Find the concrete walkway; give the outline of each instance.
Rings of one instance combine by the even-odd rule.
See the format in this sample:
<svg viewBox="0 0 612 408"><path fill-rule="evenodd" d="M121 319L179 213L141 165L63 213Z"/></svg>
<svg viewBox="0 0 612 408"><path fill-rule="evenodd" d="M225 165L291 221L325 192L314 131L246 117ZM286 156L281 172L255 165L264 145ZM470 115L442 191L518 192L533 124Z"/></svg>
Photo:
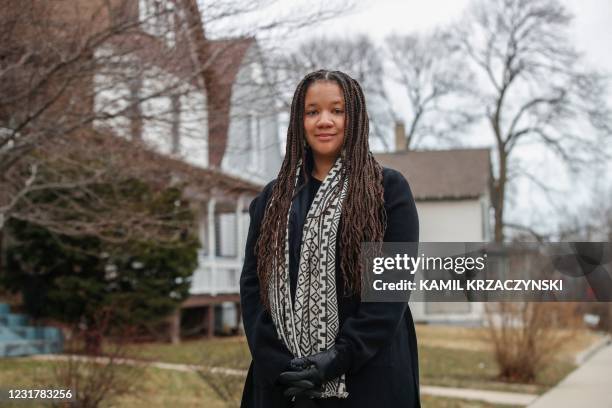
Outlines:
<svg viewBox="0 0 612 408"><path fill-rule="evenodd" d="M421 385L421 394L426 395L488 402L492 404L522 406L527 406L531 408L563 408L567 407L596 408L612 408L612 342L605 345L600 344L597 351L593 350L585 362L560 383L542 396L531 394L433 386ZM222 374L234 376L245 376L247 371L217 367L209 367L194 365L153 362L129 359L116 359L114 363L141 366L145 366L168 370L186 372L195 372L202 369L206 369ZM37 360L66 360L70 358L101 364L107 364L110 360L106 357L90 357L62 355L39 355L28 357Z"/></svg>
<svg viewBox="0 0 612 408"><path fill-rule="evenodd" d="M423 395L470 400L484 401L492 404L522 406L527 406L531 408L563 408L567 407L594 408L612 408L612 344L608 336L581 354L578 363L583 363L565 379L542 396L531 394L433 386L421 385L421 391ZM186 372L194 372L203 369L222 374L234 376L246 376L246 371L228 368L158 362L150 362L139 360L119 358L114 363L141 366L145 366L168 370ZM59 355L38 355L29 357L38 360L66 360L71 358L101 364L108 364L109 360L106 356L96 358L81 356Z"/></svg>
<svg viewBox="0 0 612 408"><path fill-rule="evenodd" d="M420 385L421 395L428 395L441 397L483 401L488 403L504 405L525 406L529 404L537 398L538 395L473 389ZM174 363L154 362L123 358L116 358L114 363L145 367L154 367L159 369L183 372L195 372L202 369L209 370L214 373L218 373L226 375L246 377L246 370L242 370L219 367L209 367L198 365L178 364ZM98 364L108 364L111 360L107 357L96 357L61 355L36 355L28 358L45 361L65 361L72 358L78 361L85 361Z"/></svg>
<svg viewBox="0 0 612 408"><path fill-rule="evenodd" d="M420 390L422 395L428 395L440 397L482 401L493 404L521 406L526 406L533 402L539 396L532 394L528 394L509 392L492 391L476 389L454 388L447 387L429 386L421 385Z"/></svg>
<svg viewBox="0 0 612 408"><path fill-rule="evenodd" d="M201 365L195 365L175 363L171 363L139 360L126 358L114 358L114 363L142 367L153 367L158 369L185 372L196 372L200 370L204 370L216 373L232 376L238 376L247 377L247 370L234 369L219 367L213 367ZM102 356L95 357L61 354L44 354L40 355L33 355L27 358L42 361L66 361L71 360L81 362L87 362L97 364L110 364L111 358Z"/></svg>
<svg viewBox="0 0 612 408"><path fill-rule="evenodd" d="M563 408L567 407L598 408L608 408L612 407L612 344L609 344L595 353L585 362L556 386L535 400L533 404L529 405L530 408Z"/></svg>

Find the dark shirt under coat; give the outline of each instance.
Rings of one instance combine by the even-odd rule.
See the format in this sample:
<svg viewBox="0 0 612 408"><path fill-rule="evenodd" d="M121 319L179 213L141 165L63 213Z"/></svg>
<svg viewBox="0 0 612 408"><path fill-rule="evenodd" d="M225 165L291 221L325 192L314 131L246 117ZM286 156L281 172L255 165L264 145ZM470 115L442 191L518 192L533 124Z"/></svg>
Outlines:
<svg viewBox="0 0 612 408"><path fill-rule="evenodd" d="M339 307L340 330L336 339L336 345L340 352L340 362L346 369L346 384L349 397L345 399L331 398L315 400L318 407L359 407L420 408L417 343L413 319L407 303L362 303L354 296L342 296L343 283L339 267L340 245L338 240L336 254L336 283ZM259 233L260 225L275 181L267 185L259 196L254 199L249 208L251 219L246 245L245 260L240 282L241 308L245 332L253 360L249 368L242 399L241 408L277 408L292 407L290 400L282 395L283 388L275 383L280 373L285 371L293 355L278 338L271 316L264 308L260 300L259 287L254 249ZM417 211L409 185L400 172L384 167L383 176L385 208L387 215L387 227L384 237L384 242L418 242L419 229ZM292 299L294 297L302 231L306 215L321 182L312 178L294 199L289 224L290 263L289 267Z"/></svg>

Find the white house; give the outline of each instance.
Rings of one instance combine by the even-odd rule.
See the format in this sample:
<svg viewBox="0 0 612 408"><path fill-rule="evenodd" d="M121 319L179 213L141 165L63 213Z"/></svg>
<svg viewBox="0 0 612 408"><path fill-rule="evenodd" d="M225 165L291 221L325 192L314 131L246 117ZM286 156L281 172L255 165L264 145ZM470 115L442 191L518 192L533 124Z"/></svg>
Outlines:
<svg viewBox="0 0 612 408"><path fill-rule="evenodd" d="M107 56L112 69L99 71L92 82L96 88L94 104L95 110L113 118L98 124L127 139L139 141L156 152L183 164L192 181L187 193L197 214L197 225L202 246L199 252L199 265L192 278L191 295L173 319L173 339L177 341L180 325L192 327L194 333L203 328L210 336L217 327L235 328L239 322L239 279L248 224L247 206L263 185L277 174L282 160L273 92L268 80L258 45L253 38L210 40L206 38L196 2L188 0L189 9L181 13L179 2L170 1L178 19L192 20L189 30L160 30L161 22L155 21L155 9L160 3L154 0L138 0L136 12L148 22L141 28L149 34L129 52L115 52L112 46L99 49L98 56ZM464 149L440 151L404 152L399 152L375 156L382 164L399 170L410 181L416 200L421 222L420 241L488 241L490 237L490 193L491 171L488 149ZM433 322L450 320L479 321L482 316L481 304L429 303L412 304L416 320ZM173 57L172 61L157 58L156 47ZM175 92L160 92L170 84L175 85ZM138 115L121 114L135 108ZM116 47L134 46L128 40Z"/></svg>
<svg viewBox="0 0 612 408"><path fill-rule="evenodd" d="M124 139L140 143L146 148L172 161L180 169L175 176L190 181L186 193L197 215L197 227L201 244L198 266L192 277L191 295L172 319L172 339L178 341L181 326L189 326L195 332L202 329L210 335L220 327L237 327L239 320L239 279L243 261L244 242L249 222L248 205L265 183L275 177L282 163L273 91L266 77L260 50L254 38L212 40L206 39L196 1L181 2L171 1L164 3L174 20L159 11L160 2L153 0L138 0L132 13L145 23L140 27L147 35L139 35L109 44L97 51L97 59L105 62L95 74L92 82L95 89L93 107L103 120L95 121L94 126ZM165 15L165 21L156 21L158 16ZM182 20L192 23L185 25L178 24Z"/></svg>
<svg viewBox="0 0 612 408"><path fill-rule="evenodd" d="M209 104L209 114L218 120L214 123L209 123L209 168L216 169L224 174L261 187L277 175L282 159L278 135L278 122L274 106L273 91L265 77L260 51L254 39L242 38L240 39L211 41L208 49L214 56L212 77L215 83L207 88L209 94L214 94L218 101L216 105ZM239 278L242 267L246 235L249 223L248 206L255 194L244 194L221 201L219 197L201 198L200 218L202 249L200 253L200 265L193 276L192 295L185 304L185 308L208 307L208 319L216 319L214 326L225 331L237 328L240 319L239 298ZM218 309L215 314L208 305L212 303Z"/></svg>
<svg viewBox="0 0 612 408"><path fill-rule="evenodd" d="M489 149L462 149L419 151L400 151L393 153L376 154L376 158L382 165L400 171L408 181L415 199L420 223L420 242L489 242L492 236L491 227L491 186L492 178ZM483 320L484 307L482 303L411 301L410 305L415 321L434 323L444 323L455 322L481 324Z"/></svg>

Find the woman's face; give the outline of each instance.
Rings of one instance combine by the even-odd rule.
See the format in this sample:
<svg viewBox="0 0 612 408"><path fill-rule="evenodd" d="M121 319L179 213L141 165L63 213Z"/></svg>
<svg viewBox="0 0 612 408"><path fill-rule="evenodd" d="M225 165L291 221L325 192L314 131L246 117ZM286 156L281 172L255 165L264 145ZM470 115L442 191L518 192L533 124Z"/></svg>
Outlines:
<svg viewBox="0 0 612 408"><path fill-rule="evenodd" d="M330 81L316 81L309 86L305 95L304 112L304 126L306 137L306 141L311 148L315 157L322 158L335 159L340 155L344 141L345 115L345 104L343 94L340 87L337 83Z"/></svg>

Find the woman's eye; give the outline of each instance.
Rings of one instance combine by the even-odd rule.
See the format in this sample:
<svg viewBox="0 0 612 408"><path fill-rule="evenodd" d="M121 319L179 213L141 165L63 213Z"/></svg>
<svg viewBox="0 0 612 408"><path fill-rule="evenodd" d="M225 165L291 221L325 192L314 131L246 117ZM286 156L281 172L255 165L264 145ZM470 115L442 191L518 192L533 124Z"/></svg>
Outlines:
<svg viewBox="0 0 612 408"><path fill-rule="evenodd" d="M318 112L316 111L312 110L314 111L307 111L306 114L308 116L313 116Z"/></svg>
<svg viewBox="0 0 612 408"><path fill-rule="evenodd" d="M342 114L345 112L341 109L336 109L335 108L334 113L338 114Z"/></svg>

